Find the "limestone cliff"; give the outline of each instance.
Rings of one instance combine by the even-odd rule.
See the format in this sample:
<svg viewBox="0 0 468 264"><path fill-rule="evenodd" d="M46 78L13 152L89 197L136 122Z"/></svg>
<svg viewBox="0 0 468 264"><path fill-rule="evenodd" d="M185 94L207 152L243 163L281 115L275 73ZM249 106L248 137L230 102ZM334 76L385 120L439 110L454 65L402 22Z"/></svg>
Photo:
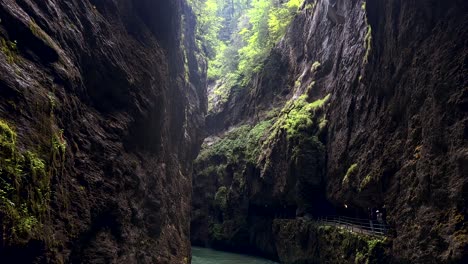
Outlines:
<svg viewBox="0 0 468 264"><path fill-rule="evenodd" d="M263 254L288 263L316 263L322 261L311 251L303 251L302 262L295 262L283 247L289 243L281 228L274 224L274 218L296 218L296 213L309 215L346 214L367 218L367 207L386 207L393 231L386 246L384 262L433 263L460 263L467 260L466 181L468 159L467 132L467 37L468 5L463 1L385 1L337 0L335 5L326 1L306 1L283 38L272 51L261 72L245 87L234 90L224 108L208 116L207 125L211 134L196 162L194 179L192 241L196 243ZM289 232L311 230L300 228L301 221L289 226ZM349 257L338 262L355 263L356 257Z"/></svg>
<svg viewBox="0 0 468 264"><path fill-rule="evenodd" d="M2 228L0 239L0 258L3 263L188 263L190 256L189 227L192 161L195 157L202 139L203 116L206 110L205 79L205 61L198 53L194 35L195 17L183 0L138 0L108 1L83 0L60 1L0 0L0 221Z"/></svg>

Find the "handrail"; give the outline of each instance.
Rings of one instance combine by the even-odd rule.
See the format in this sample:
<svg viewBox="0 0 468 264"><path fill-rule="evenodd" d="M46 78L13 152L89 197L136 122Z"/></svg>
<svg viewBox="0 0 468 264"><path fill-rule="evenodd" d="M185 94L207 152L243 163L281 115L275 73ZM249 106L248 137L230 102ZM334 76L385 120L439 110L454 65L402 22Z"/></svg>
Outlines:
<svg viewBox="0 0 468 264"><path fill-rule="evenodd" d="M327 216L323 217L316 218L316 221L324 224L328 224L336 226L341 226L348 230L359 233L371 235L384 236L388 235L389 225L375 221L371 221L367 219L362 219L354 218L343 216Z"/></svg>

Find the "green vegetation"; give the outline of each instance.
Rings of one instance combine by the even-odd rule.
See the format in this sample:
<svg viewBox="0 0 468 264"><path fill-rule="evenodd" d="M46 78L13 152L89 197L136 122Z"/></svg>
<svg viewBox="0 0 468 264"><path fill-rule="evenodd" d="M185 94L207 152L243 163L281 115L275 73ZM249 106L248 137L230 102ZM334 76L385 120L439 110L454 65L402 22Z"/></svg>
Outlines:
<svg viewBox="0 0 468 264"><path fill-rule="evenodd" d="M4 121L0 119L0 211L4 217L2 221L5 241L9 242L13 240L18 242L27 241L31 237L40 235L42 231L41 224L45 219L47 214L50 197L50 178L46 171L45 161L39 158L37 154L31 151L26 151L22 155L16 145L16 134L12 128Z"/></svg>
<svg viewBox="0 0 468 264"><path fill-rule="evenodd" d="M218 223L211 223L210 227L209 228L210 237L211 237L215 240L221 241L225 239L225 237L223 229L223 225Z"/></svg>
<svg viewBox="0 0 468 264"><path fill-rule="evenodd" d="M358 167L359 166L355 163L356 164L352 164L348 169L342 181L342 183L343 185L348 184L350 180L350 176L351 176L357 171Z"/></svg>
<svg viewBox="0 0 468 264"><path fill-rule="evenodd" d="M16 40L12 42L10 41L8 41L0 37L0 49L5 56L6 56L7 60L8 63L13 64L17 59L18 50L17 48L17 44Z"/></svg>
<svg viewBox="0 0 468 264"><path fill-rule="evenodd" d="M308 95L303 95L296 98L292 98L283 108L279 114L275 123L270 130L270 135L264 143L263 149L267 150L272 148L281 138L286 139L289 151L288 159L294 164L292 173L296 175L297 179L296 188L296 199L298 204L306 213L312 208L313 198L310 194L310 189L314 184L311 179L322 177L323 169L325 161L325 148L319 137L326 127L325 106L331 96L330 94L323 98L312 102L308 102ZM262 168L262 173L272 173L273 165L268 158Z"/></svg>
<svg viewBox="0 0 468 264"><path fill-rule="evenodd" d="M54 134L52 138L52 153L55 154L61 153L63 155L65 154L66 148L66 142L63 137L63 130L59 130L58 133Z"/></svg>
<svg viewBox="0 0 468 264"><path fill-rule="evenodd" d="M365 51L364 60L364 64L367 64L371 50L372 44L372 30L371 26L368 21L366 16L367 31L364 40L364 44L366 52ZM361 8L365 11L366 9L366 4L365 0L362 4Z"/></svg>
<svg viewBox="0 0 468 264"><path fill-rule="evenodd" d="M38 25L36 24L34 20L33 20L29 22L29 28L30 30L36 37L43 38L42 31Z"/></svg>
<svg viewBox="0 0 468 264"><path fill-rule="evenodd" d="M49 92L47 96L49 100L50 110L50 117L53 117L55 108L56 108L56 99L55 95L51 92Z"/></svg>
<svg viewBox="0 0 468 264"><path fill-rule="evenodd" d="M306 4L304 9L306 10L310 10L314 8L315 7L317 2L315 1L311 3L308 3Z"/></svg>
<svg viewBox="0 0 468 264"><path fill-rule="evenodd" d="M307 95L303 95L295 99L296 98L291 99L285 106L282 110L277 120L273 126L272 132L269 138L269 141L275 137L282 130L286 131L287 135L289 139L299 136L301 132L312 132L312 127L314 124L314 118L317 118L316 112L323 110L324 105L327 103L331 95L329 94L323 98L310 103L307 101L308 97Z"/></svg>
<svg viewBox="0 0 468 264"><path fill-rule="evenodd" d="M365 254L362 252L358 251L357 253L356 251L355 262L354 260L355 264L360 264L365 263L366 259Z"/></svg>
<svg viewBox="0 0 468 264"><path fill-rule="evenodd" d="M371 181L372 179L372 177L369 173L362 181L359 187L359 191L360 191L366 187Z"/></svg>
<svg viewBox="0 0 468 264"><path fill-rule="evenodd" d="M370 54L372 42L372 29L370 25L368 25L367 30L367 32L365 38L365 46L366 52L364 58L364 63L365 65L368 61L368 59Z"/></svg>
<svg viewBox="0 0 468 264"><path fill-rule="evenodd" d="M311 68L311 72L315 72L321 65L322 64L318 61L316 61L312 64Z"/></svg>
<svg viewBox="0 0 468 264"><path fill-rule="evenodd" d="M214 201L216 206L220 208L221 210L225 210L227 205L228 194L228 190L227 187L221 185L215 195Z"/></svg>
<svg viewBox="0 0 468 264"><path fill-rule="evenodd" d="M277 240L281 243L287 241L289 248L295 252L294 256L311 257L319 263L328 261L331 263L346 263L367 264L388 263L388 256L385 250L391 246L386 238L380 238L358 233L342 228L336 226L319 224L314 221L301 221L293 220L275 219L273 223L273 230L275 230L275 235L281 239ZM302 239L291 239L291 234L308 234ZM307 248L302 247L303 244L308 244ZM310 250L316 248L321 250Z"/></svg>
<svg viewBox="0 0 468 264"><path fill-rule="evenodd" d="M271 120L267 120L254 125L256 126L246 125L237 128L230 132L217 142L213 144L213 145L202 150L196 161L196 162L200 162L204 160L207 160L213 157L223 157L226 161L226 163L236 164L240 162L245 161L255 164L259 155L261 143L266 132L271 126Z"/></svg>
<svg viewBox="0 0 468 264"><path fill-rule="evenodd" d="M323 130L327 127L328 123L328 120L326 119L326 115L323 115L321 119L320 118L319 129L320 132L325 131Z"/></svg>
<svg viewBox="0 0 468 264"><path fill-rule="evenodd" d="M262 70L263 62L272 48L284 34L290 22L298 9L303 0L289 0L283 1L268 0L188 0L198 17L197 37L209 59L208 68L208 80L223 80L224 85L217 86L218 98L224 103L232 87L245 85L250 80L252 75ZM215 98L211 97L210 103Z"/></svg>
<svg viewBox="0 0 468 264"><path fill-rule="evenodd" d="M379 238L358 233L347 230L342 228L336 227L332 227L326 231L333 237L333 240L338 239L335 241L342 241L342 246L341 250L354 254L355 254L354 262L360 264L381 263L385 257L383 252L387 242L385 238Z"/></svg>

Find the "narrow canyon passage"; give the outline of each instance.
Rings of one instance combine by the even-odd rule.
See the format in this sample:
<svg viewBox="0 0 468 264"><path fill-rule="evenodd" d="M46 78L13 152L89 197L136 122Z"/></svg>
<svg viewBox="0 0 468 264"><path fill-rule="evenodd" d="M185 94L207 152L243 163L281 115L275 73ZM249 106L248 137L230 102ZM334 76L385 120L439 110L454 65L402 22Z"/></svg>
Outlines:
<svg viewBox="0 0 468 264"><path fill-rule="evenodd" d="M197 27L208 58L208 110L206 118L207 137L194 164L193 177L191 232L192 245L257 255L283 263L460 263L466 261L466 207L467 146L466 119L467 81L466 46L467 4L460 1L329 1L208 0L192 2L192 7L199 16Z"/></svg>
<svg viewBox="0 0 468 264"><path fill-rule="evenodd" d="M417 263L468 263L468 113L468 0L63 0L0 0L0 264L194 264Z"/></svg>

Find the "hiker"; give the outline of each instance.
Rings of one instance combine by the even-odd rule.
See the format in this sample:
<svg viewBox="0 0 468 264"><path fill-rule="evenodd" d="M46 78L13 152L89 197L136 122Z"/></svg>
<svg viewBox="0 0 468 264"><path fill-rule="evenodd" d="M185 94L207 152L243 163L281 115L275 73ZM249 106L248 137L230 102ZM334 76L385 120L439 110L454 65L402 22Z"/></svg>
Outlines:
<svg viewBox="0 0 468 264"><path fill-rule="evenodd" d="M382 216L382 212L378 210L376 210L377 221L381 224L383 223Z"/></svg>

